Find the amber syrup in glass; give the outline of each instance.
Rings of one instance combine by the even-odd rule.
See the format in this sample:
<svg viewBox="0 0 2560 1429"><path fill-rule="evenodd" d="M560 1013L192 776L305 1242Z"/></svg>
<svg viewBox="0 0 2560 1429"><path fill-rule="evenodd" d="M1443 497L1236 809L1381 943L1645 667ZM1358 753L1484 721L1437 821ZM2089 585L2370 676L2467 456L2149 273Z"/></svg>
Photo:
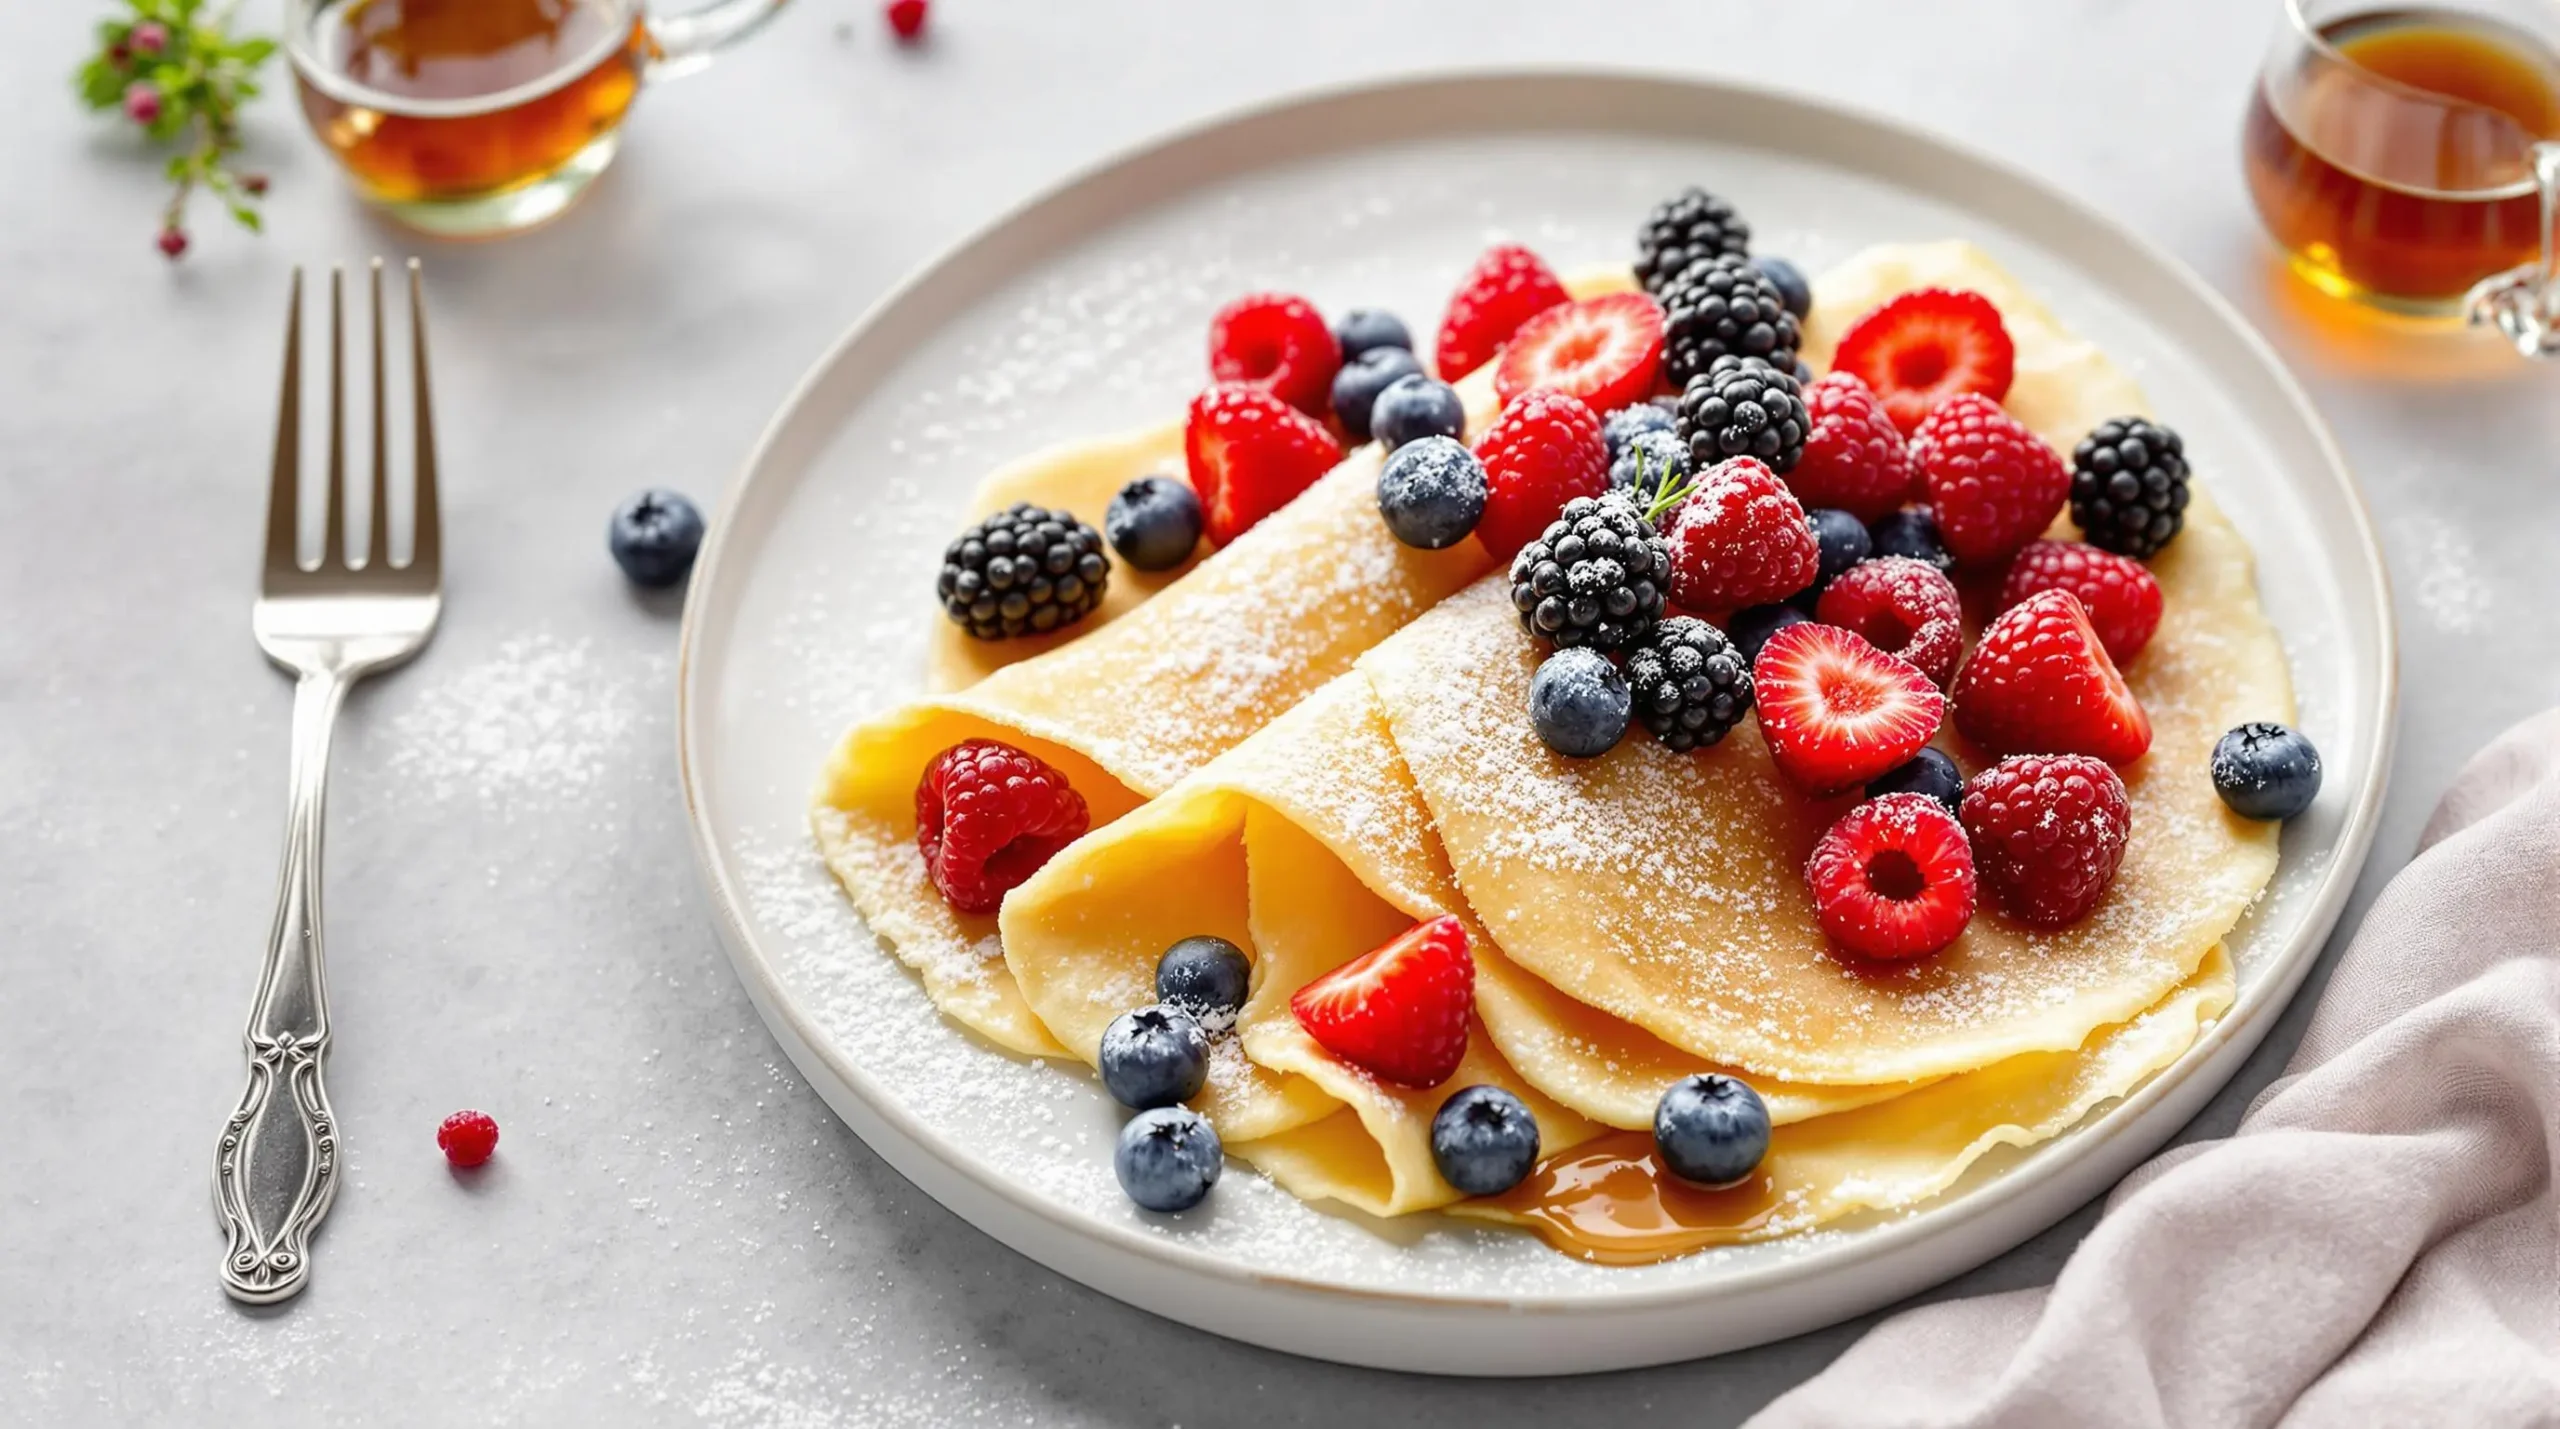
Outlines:
<svg viewBox="0 0 2560 1429"><path fill-rule="evenodd" d="M315 46L321 62L346 83L332 88L365 96L355 103L298 74L301 102L313 128L373 197L392 202L451 200L498 193L540 181L617 129L637 94L651 49L634 9L591 0L353 0L333 11Z"/></svg>
<svg viewBox="0 0 2560 1429"><path fill-rule="evenodd" d="M2471 107L2442 124L2428 123L2381 86L2333 74L2317 76L2279 107L2263 81L2253 97L2244 132L2245 168L2252 195L2271 233L2315 284L2345 296L2418 309L2454 304L2475 281L2538 258L2541 202L2530 167L2530 142L2560 137L2560 54L2531 34L2479 17L2439 9L2369 11L2325 24L2320 37L2352 65L2386 82ZM2388 159L2394 175L2376 176L2372 159Z"/></svg>

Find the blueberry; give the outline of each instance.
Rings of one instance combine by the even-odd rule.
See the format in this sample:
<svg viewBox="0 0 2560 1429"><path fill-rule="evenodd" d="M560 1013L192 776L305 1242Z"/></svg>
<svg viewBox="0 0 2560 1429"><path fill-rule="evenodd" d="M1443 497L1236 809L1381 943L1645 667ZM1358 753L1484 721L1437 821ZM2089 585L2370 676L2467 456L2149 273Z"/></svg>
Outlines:
<svg viewBox="0 0 2560 1429"><path fill-rule="evenodd" d="M1790 261L1775 256L1757 255L1749 261L1778 291L1785 310L1801 320L1809 314L1812 298L1809 284L1804 274Z"/></svg>
<svg viewBox="0 0 2560 1429"><path fill-rule="evenodd" d="M1935 748L1923 747L1912 759L1869 782L1865 787L1866 796L1871 799L1890 793L1919 793L1939 801L1952 812L1960 812L1964 788L1963 776L1951 758Z"/></svg>
<svg viewBox="0 0 2560 1429"><path fill-rule="evenodd" d="M1143 1111L1123 1125L1115 1147L1114 1168L1122 1188L1140 1207L1157 1212L1180 1212L1199 1204L1218 1180L1223 1168L1223 1149L1216 1131L1205 1118L1187 1108L1170 1106Z"/></svg>
<svg viewBox="0 0 2560 1429"><path fill-rule="evenodd" d="M1335 375L1331 390L1332 409L1345 431L1354 442L1367 441L1371 434L1371 415L1379 395L1389 385L1403 377L1423 375L1421 364L1410 352L1398 347L1377 347L1344 362Z"/></svg>
<svg viewBox="0 0 2560 1429"><path fill-rule="evenodd" d="M1198 1021L1204 1028L1221 1030L1232 1026L1249 993L1251 966L1244 953L1233 943L1216 936L1187 937L1171 945L1160 958L1156 971L1156 995L1161 1003Z"/></svg>
<svg viewBox="0 0 2560 1429"><path fill-rule="evenodd" d="M1410 353L1413 345L1409 331L1403 322L1393 314L1379 309L1361 308L1346 312L1334 327L1343 362L1347 364L1366 353L1381 349L1397 349Z"/></svg>
<svg viewBox="0 0 2560 1429"><path fill-rule="evenodd" d="M1954 564L1940 537L1937 525L1929 508L1922 506L1894 512L1882 517L1870 527L1874 556L1903 556L1928 562L1943 572L1952 570Z"/></svg>
<svg viewBox="0 0 2560 1429"><path fill-rule="evenodd" d="M1688 479L1693 465L1688 444L1671 431L1648 431L1637 434L1609 467L1608 480L1613 487L1632 488L1649 497L1667 486L1676 487Z"/></svg>
<svg viewBox="0 0 2560 1429"><path fill-rule="evenodd" d="M615 509L608 528L608 549L631 582L648 587L667 587L682 581L691 570L706 528L698 509L683 495L664 489L648 489L630 498Z"/></svg>
<svg viewBox="0 0 2560 1429"><path fill-rule="evenodd" d="M1122 560L1138 571L1170 570L1186 561L1196 548L1202 532L1203 514L1196 494L1186 482L1169 476L1153 475L1128 483L1113 496L1106 510L1103 525L1105 538Z"/></svg>
<svg viewBox="0 0 2560 1429"><path fill-rule="evenodd" d="M1726 635L1746 661L1755 663L1763 645L1778 631L1811 618L1803 611L1788 605L1778 604L1750 608L1737 612L1727 621Z"/></svg>
<svg viewBox="0 0 2560 1429"><path fill-rule="evenodd" d="M2314 801L2322 781L2322 766L2316 747L2297 730L2273 722L2254 722L2231 729L2216 743L2209 766L2218 794L2235 813L2254 820L2285 820L2299 814Z"/></svg>
<svg viewBox="0 0 2560 1429"><path fill-rule="evenodd" d="M1430 435L1398 447L1386 458L1378 482L1378 506L1391 533L1402 543L1425 549L1443 549L1465 539L1477 527L1488 498L1488 481L1481 461L1461 443L1447 436Z"/></svg>
<svg viewBox="0 0 2560 1429"><path fill-rule="evenodd" d="M1168 1107L1196 1095L1205 1081L1209 1041L1197 1022L1181 1011L1161 1006L1153 1006L1120 1015L1103 1031L1097 1059L1102 1080L1115 1099L1134 1109Z"/></svg>
<svg viewBox="0 0 2560 1429"><path fill-rule="evenodd" d="M1440 1173L1455 1189L1472 1196L1498 1195L1516 1186L1534 1166L1540 1149L1539 1128L1527 1105L1515 1094L1493 1085L1473 1085L1453 1093L1441 1105L1431 1124L1431 1150Z"/></svg>
<svg viewBox="0 0 2560 1429"><path fill-rule="evenodd" d="M1852 566L1868 558L1873 551L1873 541L1865 525L1848 511L1821 507L1807 513L1807 521L1819 546L1819 572L1815 583L1801 598L1810 600Z"/></svg>
<svg viewBox="0 0 2560 1429"><path fill-rule="evenodd" d="M1695 1074L1674 1083L1657 1104L1654 1131L1657 1152L1665 1167L1684 1180L1719 1189L1741 1182L1757 1168L1769 1148L1771 1125L1765 1103L1751 1087L1734 1078L1719 1074Z"/></svg>
<svg viewBox="0 0 2560 1429"><path fill-rule="evenodd" d="M1369 431L1390 451L1427 435L1440 435L1455 439L1464 435L1465 409L1454 388L1417 373L1394 381L1380 393L1370 415Z"/></svg>
<svg viewBox="0 0 2560 1429"><path fill-rule="evenodd" d="M1677 429L1676 413L1652 402L1639 402L1609 414L1604 421L1602 430L1608 456L1614 465L1634 437L1650 432L1671 433Z"/></svg>
<svg viewBox="0 0 2560 1429"><path fill-rule="evenodd" d="M1530 715L1543 742L1560 754L1585 758L1603 754L1616 745L1627 729L1632 707L1631 691L1623 675L1605 655L1586 646L1556 650L1537 669L1530 687Z"/></svg>

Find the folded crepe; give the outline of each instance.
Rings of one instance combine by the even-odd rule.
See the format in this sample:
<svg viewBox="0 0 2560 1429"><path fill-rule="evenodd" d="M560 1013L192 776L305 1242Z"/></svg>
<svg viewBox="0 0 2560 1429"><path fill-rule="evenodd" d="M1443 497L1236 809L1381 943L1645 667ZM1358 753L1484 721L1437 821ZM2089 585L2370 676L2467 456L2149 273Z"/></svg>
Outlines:
<svg viewBox="0 0 2560 1429"><path fill-rule="evenodd" d="M2135 813L2123 873L2100 912L2068 930L2030 930L1986 908L1953 948L1907 967L1854 966L1832 951L1816 926L1799 871L1814 840L1845 804L1809 801L1780 781L1753 725L1704 754L1675 754L1638 735L1596 761L1566 761L1543 748L1525 716L1527 683L1540 652L1521 631L1497 573L1415 621L1298 709L1056 858L1006 902L1001 946L1030 1010L1088 1061L1108 1019L1147 999L1154 955L1178 936L1215 931L1249 950L1257 966L1239 1031L1199 1102L1236 1150L1294 1191L1387 1215L1455 1201L1429 1162L1428 1119L1449 1089L1483 1080L1528 1097L1551 1155L1611 1127L1646 1127L1662 1087L1692 1070L1736 1071L1760 1087L1782 1129L1769 1169L1789 1207L1758 1234L1934 1196L1991 1146L2043 1140L2177 1057L2230 999L2231 971L2215 947L2274 869L2275 830L2231 817L2211 790L2206 754L2230 724L2292 715L2282 654L2256 603L2246 545L2201 495L2182 539L2154 565L2168 600L2162 631L2129 675L2155 721L2154 752L2125 773ZM1478 1034L1459 1076L1429 1093L1384 1086L1314 1045L1286 1010L1295 988L1418 920L1447 912L1468 924L1478 963ZM2100 418L2142 410L2138 391L1967 244L1879 250L1820 280L1814 342L1893 292L1934 283L1980 290L2002 308L2020 352L2013 412L2065 447Z"/></svg>
<svg viewBox="0 0 2560 1429"><path fill-rule="evenodd" d="M1379 520L1374 493L1383 453L1375 443L1359 446L1303 495L1160 589L1116 562L1105 606L1072 630L1032 641L974 642L938 616L928 672L937 694L854 728L839 745L825 773L811 816L822 854L874 933L916 972L942 1012L1004 1048L1034 1056L1065 1050L1023 1003L1001 958L994 917L953 911L928 879L916 841L915 785L935 755L966 738L989 737L1023 748L1059 768L1086 800L1096 829L1123 815L1251 734L1349 666L1355 657L1487 569L1493 558L1474 540L1437 552L1399 544ZM1094 523L1121 481L1178 466L1179 426L1060 449L993 474L976 500L979 514L1019 501L1065 507ZM1496 406L1488 369L1457 385L1473 430L1492 418ZM1625 272L1577 278L1569 287L1584 295L1632 286Z"/></svg>

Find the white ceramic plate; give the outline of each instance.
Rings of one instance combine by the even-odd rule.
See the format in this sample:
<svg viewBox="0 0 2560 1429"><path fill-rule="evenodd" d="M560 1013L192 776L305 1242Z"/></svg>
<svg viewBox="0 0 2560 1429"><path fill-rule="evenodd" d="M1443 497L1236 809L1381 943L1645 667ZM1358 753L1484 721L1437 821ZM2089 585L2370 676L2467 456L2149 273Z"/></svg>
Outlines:
<svg viewBox="0 0 2560 1429"><path fill-rule="evenodd" d="M1579 72L1476 74L1328 93L1194 129L1089 172L1003 218L911 279L851 331L791 395L729 492L693 581L684 624L680 746L699 854L739 975L777 1038L833 1109L900 1172L993 1237L1105 1293L1189 1324L1287 1351L1386 1367L1475 1374L1575 1373L1694 1357L1796 1333L1877 1307L1983 1262L2098 1194L2193 1116L2265 1033L2328 934L2369 847L2392 740L2396 654L2384 565L2359 497L2324 427L2266 347L2188 271L2138 238L2016 171L1892 123L1801 99L1717 83ZM2137 376L2261 556L2260 585L2292 657L2305 725L2325 755L2328 785L2314 811L2287 830L2278 880L2231 939L2242 979L2238 1004L2186 1057L2121 1103L2034 1152L1993 1157L1953 1193L1901 1218L1634 1269L1570 1262L1529 1237L1422 1216L1389 1226L1301 1203L1238 1166L1201 1211L1159 1219L1126 1203L1108 1165L1117 1111L1083 1072L1010 1060L939 1020L905 970L877 949L810 851L803 813L822 761L843 728L916 692L933 566L975 480L1001 461L1056 441L1166 420L1203 383L1203 331L1215 306L1253 287L1304 292L1328 310L1384 304L1427 332L1461 269L1492 238L1521 238L1564 268L1629 257L1638 219L1660 197L1696 181L1732 198L1755 224L1755 250L1789 255L1813 273L1873 242L1962 236L1978 241Z"/></svg>

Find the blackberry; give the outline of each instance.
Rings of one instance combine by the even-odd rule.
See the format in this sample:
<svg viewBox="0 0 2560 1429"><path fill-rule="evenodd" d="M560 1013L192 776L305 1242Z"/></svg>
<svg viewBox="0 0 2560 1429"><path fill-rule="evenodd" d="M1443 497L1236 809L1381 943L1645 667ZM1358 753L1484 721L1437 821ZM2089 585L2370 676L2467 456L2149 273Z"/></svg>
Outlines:
<svg viewBox="0 0 2560 1429"><path fill-rule="evenodd" d="M1811 423L1796 378L1760 359L1727 355L1685 383L1680 399L1679 432L1687 441L1695 465L1703 469L1733 456L1756 456L1778 475L1792 470L1801 455Z"/></svg>
<svg viewBox="0 0 2560 1429"><path fill-rule="evenodd" d="M1703 620L1676 615L1660 623L1649 638L1628 655L1625 667L1636 717L1670 750L1682 752L1717 744L1753 706L1753 681L1748 663L1724 634Z"/></svg>
<svg viewBox="0 0 2560 1429"><path fill-rule="evenodd" d="M949 617L979 639L993 640L1066 628L1088 616L1104 596L1109 570L1100 533L1067 512L1018 503L967 529L946 548L936 592Z"/></svg>
<svg viewBox="0 0 2560 1429"><path fill-rule="evenodd" d="M1670 569L1669 545L1628 496L1613 491L1599 498L1579 497L1567 502L1559 518L1517 554L1511 567L1512 595L1525 630L1560 647L1589 647L1603 651L1622 650L1649 635L1662 614Z"/></svg>
<svg viewBox="0 0 2560 1429"><path fill-rule="evenodd" d="M1747 257L1751 229L1730 203L1700 188L1692 187L1658 205L1648 215L1638 233L1635 270L1645 290L1658 296L1673 279L1698 260L1725 255Z"/></svg>
<svg viewBox="0 0 2560 1429"><path fill-rule="evenodd" d="M1664 369L1672 384L1684 386L1725 355L1762 359L1784 373L1794 370L1801 338L1799 321L1787 309L1779 289L1745 258L1720 257L1694 263L1663 287L1659 295L1665 322Z"/></svg>
<svg viewBox="0 0 2560 1429"><path fill-rule="evenodd" d="M2102 422L2077 444L2072 455L2071 514L2091 545L2142 560L2155 555L2180 532L2189 498L2189 472L2180 436L2173 430L2138 417L2122 417Z"/></svg>

